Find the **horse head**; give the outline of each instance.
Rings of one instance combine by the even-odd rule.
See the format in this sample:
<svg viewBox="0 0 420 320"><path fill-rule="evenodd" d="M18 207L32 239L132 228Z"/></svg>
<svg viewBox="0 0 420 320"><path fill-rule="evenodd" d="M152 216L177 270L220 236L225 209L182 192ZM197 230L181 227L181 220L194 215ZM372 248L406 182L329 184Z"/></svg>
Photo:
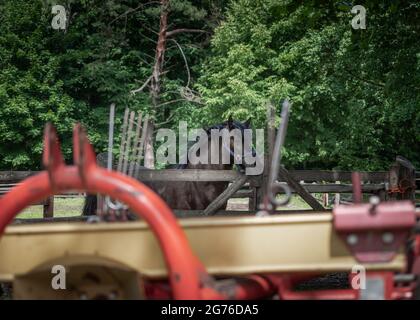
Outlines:
<svg viewBox="0 0 420 320"><path fill-rule="evenodd" d="M247 165L245 161L246 154L252 155L255 158L256 152L252 144L247 144L245 139L246 131L251 130L250 119L249 119L244 122L234 120L230 117L228 120L220 124L212 126L206 129L209 139L214 139L215 135L212 138L212 131L215 130L220 132L219 137L223 141L216 141L222 152L228 153L229 157L229 164L235 164L237 169L244 170ZM211 142L216 142L212 140Z"/></svg>

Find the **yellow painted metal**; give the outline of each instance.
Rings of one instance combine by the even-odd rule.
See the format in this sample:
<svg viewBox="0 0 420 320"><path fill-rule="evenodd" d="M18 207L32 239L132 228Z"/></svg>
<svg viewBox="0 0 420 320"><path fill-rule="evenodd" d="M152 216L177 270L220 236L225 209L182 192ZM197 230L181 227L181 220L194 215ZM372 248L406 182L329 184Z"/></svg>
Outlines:
<svg viewBox="0 0 420 320"><path fill-rule="evenodd" d="M140 299L144 298L143 285L142 280L136 271L128 271L123 269L110 267L85 265L79 265L66 268L65 280L63 280L64 287L54 289L52 285L55 275L51 274L51 270L40 271L15 277L13 283L13 299L29 299L33 300L48 299L70 300L79 299Z"/></svg>
<svg viewBox="0 0 420 320"><path fill-rule="evenodd" d="M332 213L308 213L261 217L221 217L180 219L179 222L186 233L193 250L212 275L236 275L254 273L289 272L311 272L350 271L354 265L358 264L333 230ZM103 264L139 272L144 277L157 278L166 276L166 270L161 251L155 238L145 222L138 222L85 224L87 223L58 223L9 226L0 242L0 280L12 280L16 276L50 268L55 264L72 265L88 264L93 265ZM372 270L403 270L406 262L404 256L401 252L390 263L366 264L366 268Z"/></svg>

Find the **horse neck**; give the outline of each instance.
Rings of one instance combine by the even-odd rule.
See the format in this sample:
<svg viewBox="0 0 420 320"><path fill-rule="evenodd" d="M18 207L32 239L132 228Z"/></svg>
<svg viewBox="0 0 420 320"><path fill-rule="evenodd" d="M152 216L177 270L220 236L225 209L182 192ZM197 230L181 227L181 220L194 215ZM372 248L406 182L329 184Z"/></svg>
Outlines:
<svg viewBox="0 0 420 320"><path fill-rule="evenodd" d="M223 164L222 161L221 156L222 158L223 147L221 143L219 145L219 163L215 164L211 164L211 153L212 151L210 146L211 142L209 140L208 143L208 155L207 164L200 164L202 163L196 164L191 164L189 161L185 168L190 169L214 170L232 170L233 168L233 159L230 159L230 160L229 164Z"/></svg>

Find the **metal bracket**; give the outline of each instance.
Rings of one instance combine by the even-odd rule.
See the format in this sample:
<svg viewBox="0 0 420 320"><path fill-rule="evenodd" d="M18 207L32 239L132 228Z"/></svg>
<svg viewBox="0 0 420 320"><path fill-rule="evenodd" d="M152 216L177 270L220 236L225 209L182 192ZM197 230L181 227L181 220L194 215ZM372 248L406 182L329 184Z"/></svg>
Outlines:
<svg viewBox="0 0 420 320"><path fill-rule="evenodd" d="M74 126L73 133L73 161L75 166L77 166L80 177L84 186L87 187L89 181L87 178L89 174L89 169L96 168L96 159L94 151L92 146L90 143L85 130L79 122Z"/></svg>
<svg viewBox="0 0 420 320"><path fill-rule="evenodd" d="M42 160L42 163L48 174L49 179L52 191L57 189L57 181L55 180L58 175L57 174L65 165L63 157L61 153L61 149L56 130L51 123L46 123L44 131L44 148Z"/></svg>
<svg viewBox="0 0 420 320"><path fill-rule="evenodd" d="M256 215L265 215L271 213L276 210L276 207L280 206L284 206L291 200L291 191L288 185L283 185L277 182L280 166L281 168L282 149L287 131L288 119L289 121L290 104L287 99L283 102L281 116L281 122L276 137L270 169L267 188L266 191L267 193L260 205L261 212L260 210ZM281 200L275 197L281 192L284 192L285 198Z"/></svg>
<svg viewBox="0 0 420 320"><path fill-rule="evenodd" d="M72 190L85 191L91 193L100 193L127 204L133 212L146 221L156 237L163 253L168 271L168 277L172 291L172 296L177 299L214 299L228 298L214 287L206 288L202 287L201 278L210 277L200 261L194 254L183 230L178 224L172 211L159 196L147 187L136 180L120 173L106 170L97 166L93 149L88 140L86 132L78 123L73 130L74 164L66 166L61 153L56 132L52 125L48 124L45 129L44 139L45 147L43 157L43 163L47 170L27 178L0 198L0 238L7 225L11 223L16 215L27 206L55 194ZM272 288L262 279L257 280L251 277L247 277L249 281L236 283L234 298L251 299L271 295Z"/></svg>
<svg viewBox="0 0 420 320"><path fill-rule="evenodd" d="M416 221L415 214L415 209L413 205L410 201L400 201L396 202L384 202L377 205L371 204L356 204L348 206L342 205L333 208L334 222L335 229L359 262L371 263L374 262L387 262L392 260L401 248L402 244L408 239L409 232L414 226Z"/></svg>
<svg viewBox="0 0 420 320"><path fill-rule="evenodd" d="M420 235L416 235L414 239L413 240L413 262L411 268L411 273L417 275L419 278L420 276Z"/></svg>

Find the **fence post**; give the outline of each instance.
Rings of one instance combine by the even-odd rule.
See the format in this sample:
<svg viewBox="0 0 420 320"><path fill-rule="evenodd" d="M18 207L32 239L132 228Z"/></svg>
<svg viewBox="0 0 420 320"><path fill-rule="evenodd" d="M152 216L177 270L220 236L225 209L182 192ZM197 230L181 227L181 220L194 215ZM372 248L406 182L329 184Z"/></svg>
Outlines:
<svg viewBox="0 0 420 320"><path fill-rule="evenodd" d="M389 198L393 200L410 200L415 201L416 177L416 172L414 167L411 162L401 156L397 156L396 161L390 168L389 179Z"/></svg>
<svg viewBox="0 0 420 320"><path fill-rule="evenodd" d="M43 218L53 218L54 214L54 196L47 198L43 205Z"/></svg>

